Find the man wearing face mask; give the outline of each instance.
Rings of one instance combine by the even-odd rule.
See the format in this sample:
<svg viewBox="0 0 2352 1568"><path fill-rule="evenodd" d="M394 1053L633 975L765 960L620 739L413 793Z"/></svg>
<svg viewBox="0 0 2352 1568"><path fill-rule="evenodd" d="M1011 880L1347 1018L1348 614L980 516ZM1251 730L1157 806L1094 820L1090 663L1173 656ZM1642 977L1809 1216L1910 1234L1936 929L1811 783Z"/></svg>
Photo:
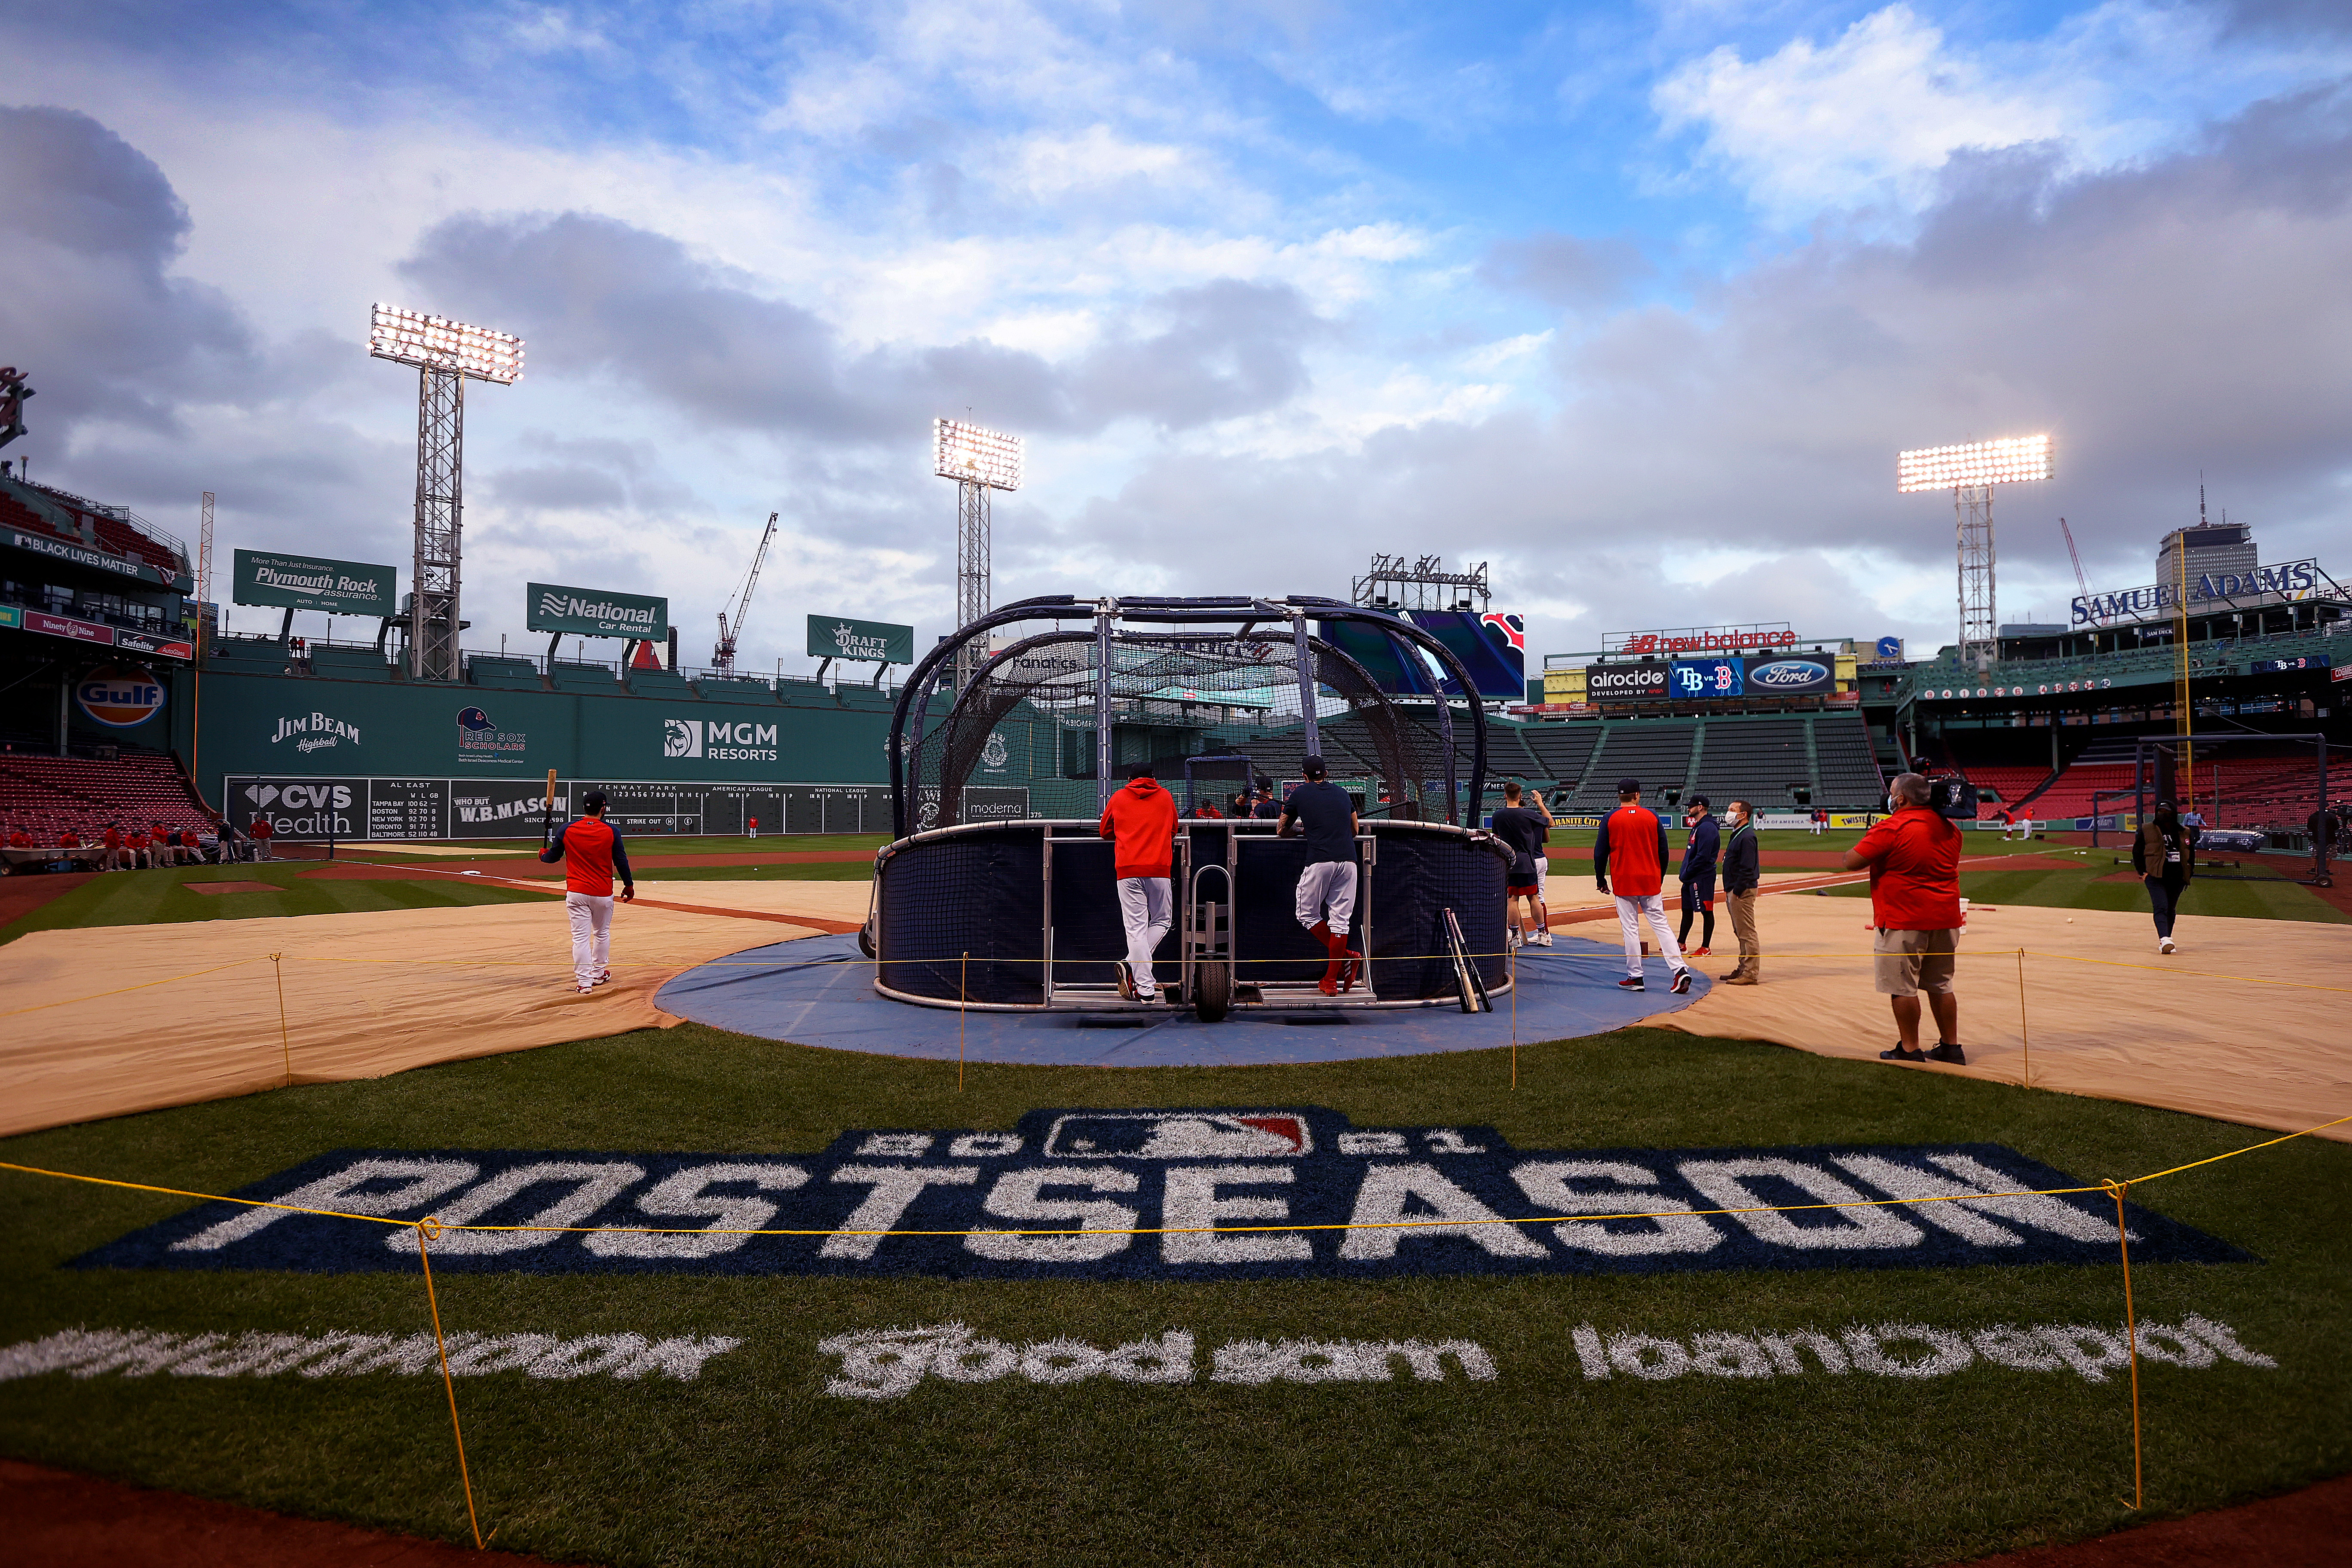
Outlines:
<svg viewBox="0 0 2352 1568"><path fill-rule="evenodd" d="M1734 972L1723 977L1725 984L1760 984L1760 950L1756 923L1756 903L1760 879L1759 858L1750 803L1738 799L1729 803L1727 813L1728 830L1723 837L1720 850L1722 883L1740 959Z"/></svg>
<svg viewBox="0 0 2352 1568"><path fill-rule="evenodd" d="M1909 1063L1929 1060L1965 1066L1963 1047L1957 1042L1956 953L1960 917L1958 873L1960 837L1954 826L1930 806L1932 785L1923 774L1903 773L1891 782L1887 802L1889 814L1843 857L1846 870L1869 868L1874 932L1874 988L1888 996L1900 1037L1893 1049L1880 1053L1882 1059ZM1931 1050L1920 1049L1920 994L1926 992L1940 1039Z"/></svg>

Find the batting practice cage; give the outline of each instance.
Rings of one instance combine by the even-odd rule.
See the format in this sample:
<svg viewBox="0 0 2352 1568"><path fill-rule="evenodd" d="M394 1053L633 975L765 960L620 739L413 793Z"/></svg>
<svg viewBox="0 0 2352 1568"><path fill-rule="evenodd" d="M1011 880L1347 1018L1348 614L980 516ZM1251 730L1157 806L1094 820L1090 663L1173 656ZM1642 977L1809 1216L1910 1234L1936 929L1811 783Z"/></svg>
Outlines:
<svg viewBox="0 0 2352 1568"><path fill-rule="evenodd" d="M2323 881L2330 876L2325 858L2315 853L2314 814L2336 812L2342 840L2341 807L2331 805L2331 787L2340 795L2352 780L2352 748L2330 744L2326 735L2242 733L2138 739L2132 789L2126 794L2146 822L2160 801L2172 800L2181 813L2199 812L2205 823L2198 842L2198 877L2222 879Z"/></svg>
<svg viewBox="0 0 2352 1568"><path fill-rule="evenodd" d="M1212 1022L1235 1007L1488 1005L1509 984L1502 935L1507 852L1469 817L1485 783L1486 720L1465 670L1443 643L1398 616L1318 597L1078 598L1033 598L992 612L942 640L912 672L899 694L888 739L896 841L877 855L874 908L865 938L883 995L922 1005L1034 1010L1189 1006ZM1296 889L1308 858L1302 838L1276 837L1277 821L1237 816L1236 799L1255 784L1286 794L1307 755L1324 757L1330 779L1358 799L1353 948L1364 959L1359 983L1333 997L1318 990L1330 955L1297 920ZM1163 1003L1122 1002L1115 963L1127 953L1110 842L1098 835L1099 815L1139 761L1174 795L1181 816L1171 868L1171 930L1155 954ZM1009 775L1008 758L1049 754L1055 777L1018 792L991 785ZM1005 816L1014 795L1032 802L1025 816ZM1351 653L1328 635L1345 623Z"/></svg>

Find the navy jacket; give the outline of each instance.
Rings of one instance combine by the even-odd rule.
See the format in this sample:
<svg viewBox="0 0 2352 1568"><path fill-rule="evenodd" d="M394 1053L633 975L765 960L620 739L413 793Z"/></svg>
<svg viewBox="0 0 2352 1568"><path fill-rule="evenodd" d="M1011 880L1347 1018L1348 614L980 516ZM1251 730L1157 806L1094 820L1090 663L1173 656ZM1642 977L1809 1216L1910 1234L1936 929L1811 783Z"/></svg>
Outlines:
<svg viewBox="0 0 2352 1568"><path fill-rule="evenodd" d="M1721 848L1721 872L1723 887L1729 892L1743 892L1754 889L1759 883L1759 860L1756 834L1751 823L1737 826Z"/></svg>
<svg viewBox="0 0 2352 1568"><path fill-rule="evenodd" d="M1704 880L1713 875L1718 857L1719 831L1718 821L1710 815L1703 817L1690 829L1679 872L1680 879L1685 881Z"/></svg>

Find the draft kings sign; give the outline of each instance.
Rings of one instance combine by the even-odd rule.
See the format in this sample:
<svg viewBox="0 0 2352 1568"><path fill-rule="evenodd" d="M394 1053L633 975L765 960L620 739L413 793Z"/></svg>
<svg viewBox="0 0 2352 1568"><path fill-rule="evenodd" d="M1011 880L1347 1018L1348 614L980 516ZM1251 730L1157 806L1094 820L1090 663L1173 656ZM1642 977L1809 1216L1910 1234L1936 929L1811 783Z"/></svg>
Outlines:
<svg viewBox="0 0 2352 1568"><path fill-rule="evenodd" d="M437 1218L435 1268L473 1272L784 1274L1150 1279L1952 1267L2055 1262L2107 1265L2116 1254L2115 1207L2103 1194L2021 1195L2085 1184L1999 1144L1519 1152L1486 1126L1358 1129L1330 1110L1249 1107L1195 1110L1058 1110L1028 1112L1013 1131L851 1131L816 1155L349 1149L324 1154L234 1194L290 1208L210 1202L85 1254L76 1267L270 1269L330 1273L415 1270L417 1244L410 1226L290 1212L300 1207L393 1221ZM2252 1261L2237 1247L2134 1205L2126 1209L2135 1261Z"/></svg>

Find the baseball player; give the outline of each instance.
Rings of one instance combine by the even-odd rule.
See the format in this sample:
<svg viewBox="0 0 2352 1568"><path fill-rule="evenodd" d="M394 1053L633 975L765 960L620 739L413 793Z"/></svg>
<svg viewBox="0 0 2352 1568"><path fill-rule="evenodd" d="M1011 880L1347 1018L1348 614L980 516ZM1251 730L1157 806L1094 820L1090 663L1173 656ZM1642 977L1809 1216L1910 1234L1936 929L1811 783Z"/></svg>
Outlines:
<svg viewBox="0 0 2352 1568"><path fill-rule="evenodd" d="M583 816L566 825L541 854L541 862L566 864L566 909L572 934L572 949L576 992L584 995L609 981L609 952L615 873L620 879L622 901L634 901L634 878L620 835L604 820L607 801L603 790L590 790L582 796Z"/></svg>
<svg viewBox="0 0 2352 1568"><path fill-rule="evenodd" d="M1357 888L1356 841L1359 822L1350 796L1328 781L1325 760L1318 754L1304 758L1300 769L1307 782L1293 790L1281 807L1276 837L1304 837L1309 858L1297 883L1296 913L1300 924L1325 947L1329 956L1318 990L1330 996L1354 985L1359 962L1348 946Z"/></svg>
<svg viewBox="0 0 2352 1568"><path fill-rule="evenodd" d="M1661 893L1667 847L1665 827L1656 815L1639 805L1640 784L1630 776L1619 782L1620 806L1601 825L1593 849L1598 890L1610 894L1612 859L1618 880L1614 892L1627 958L1628 975L1617 982L1621 990L1643 991L1641 926L1646 921L1672 970L1671 992L1687 994L1693 980L1663 910Z"/></svg>
<svg viewBox="0 0 2352 1568"><path fill-rule="evenodd" d="M1513 864L1506 877L1505 920L1507 946L1548 944L1538 922L1540 885L1535 859L1541 847L1545 826L1543 816L1523 805L1523 786L1516 780L1504 784L1505 805L1492 815L1491 825L1495 837L1512 851ZM1518 919L1522 901L1527 907L1527 924L1524 934Z"/></svg>
<svg viewBox="0 0 2352 1568"><path fill-rule="evenodd" d="M1171 876L1177 813L1173 796L1157 783L1151 764L1139 763L1128 769L1129 784L1111 796L1097 826L1101 837L1113 841L1118 895L1128 947L1128 957L1118 964L1118 987L1121 997L1148 1003L1159 1001L1154 953L1173 922Z"/></svg>

